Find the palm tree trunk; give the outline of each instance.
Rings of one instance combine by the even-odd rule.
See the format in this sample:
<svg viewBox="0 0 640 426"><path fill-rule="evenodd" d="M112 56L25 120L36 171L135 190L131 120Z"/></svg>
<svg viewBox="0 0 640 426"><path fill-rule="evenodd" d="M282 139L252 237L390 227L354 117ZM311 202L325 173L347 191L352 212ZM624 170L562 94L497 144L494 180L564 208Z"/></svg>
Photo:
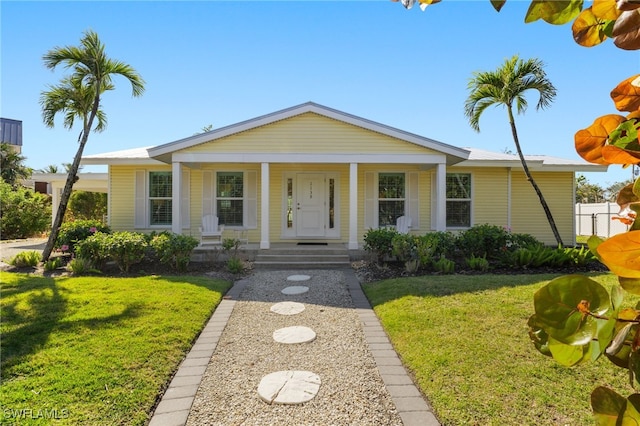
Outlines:
<svg viewBox="0 0 640 426"><path fill-rule="evenodd" d="M554 220L551 212L541 191L532 176L529 170L525 159L521 149L511 105L507 105L507 109L513 137L517 152L527 179L529 181L537 195L541 204L558 245L562 247L563 243L561 237Z"/></svg>
<svg viewBox="0 0 640 426"><path fill-rule="evenodd" d="M46 262L49 258L52 252L59 233L71 194L73 185L77 179L77 175L84 148L88 140L88 136L92 127L92 124L97 113L100 101L100 85L97 83L96 95L89 119L84 124L78 148L73 161L69 170L65 186L61 195L60 203L52 227L51 232L42 253L42 262Z"/></svg>

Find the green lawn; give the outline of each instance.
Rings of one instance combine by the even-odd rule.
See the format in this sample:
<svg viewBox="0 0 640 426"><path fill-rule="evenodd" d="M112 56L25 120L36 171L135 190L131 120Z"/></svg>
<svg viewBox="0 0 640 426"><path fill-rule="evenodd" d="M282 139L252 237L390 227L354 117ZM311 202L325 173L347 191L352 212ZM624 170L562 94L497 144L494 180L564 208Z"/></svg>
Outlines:
<svg viewBox="0 0 640 426"><path fill-rule="evenodd" d="M441 422L446 425L583 425L594 424L590 406L590 393L598 385L611 386L624 396L634 392L629 386L627 370L616 367L605 358L573 368L565 368L536 351L528 336L527 320L533 312L533 294L554 275L490 275L466 276L450 275L446 276L428 276L388 280L364 286L365 291L397 351L414 376L418 385L427 396ZM616 277L608 274L595 275L600 283L610 286L617 282ZM627 297L629 304L637 302Z"/></svg>
<svg viewBox="0 0 640 426"><path fill-rule="evenodd" d="M54 278L22 274L0 273L1 305L1 376L0 401L2 424L16 420L18 424L49 424L52 417L58 418L57 424L144 425L157 398L228 288L227 282L199 277L162 277L114 278L98 277Z"/></svg>

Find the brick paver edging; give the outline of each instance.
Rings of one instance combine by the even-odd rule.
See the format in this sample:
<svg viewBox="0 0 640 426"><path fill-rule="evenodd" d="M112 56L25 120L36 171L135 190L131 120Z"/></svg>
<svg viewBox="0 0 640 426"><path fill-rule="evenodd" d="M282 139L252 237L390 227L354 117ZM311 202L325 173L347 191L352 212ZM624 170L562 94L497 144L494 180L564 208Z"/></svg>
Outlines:
<svg viewBox="0 0 640 426"><path fill-rule="evenodd" d="M390 342L362 289L360 283L352 269L344 269L344 274L347 286L352 298L355 308L362 323L365 338L378 367L379 372L403 422L404 426L441 426L432 409L411 379Z"/></svg>

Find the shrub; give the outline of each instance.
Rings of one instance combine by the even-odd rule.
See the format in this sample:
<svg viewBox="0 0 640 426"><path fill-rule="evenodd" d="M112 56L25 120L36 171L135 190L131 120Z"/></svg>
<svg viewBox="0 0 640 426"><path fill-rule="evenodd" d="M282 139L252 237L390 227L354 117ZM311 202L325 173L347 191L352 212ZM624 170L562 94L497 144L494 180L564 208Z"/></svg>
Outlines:
<svg viewBox="0 0 640 426"><path fill-rule="evenodd" d="M49 197L20 186L14 188L0 178L0 199L2 203L2 207L0 210L0 235L5 239L25 238L45 232L49 229L51 222L51 202Z"/></svg>
<svg viewBox="0 0 640 426"><path fill-rule="evenodd" d="M465 259L466 264L468 265L470 269L477 271L486 272L489 268L489 261L484 257L477 257L473 255L469 258Z"/></svg>
<svg viewBox="0 0 640 426"><path fill-rule="evenodd" d="M369 229L364 236L364 249L374 255L378 264L383 263L384 259L392 255L392 239L399 233L393 228L381 228L377 229Z"/></svg>
<svg viewBox="0 0 640 426"><path fill-rule="evenodd" d="M77 257L68 262L67 269L75 275L83 275L91 273L100 273L100 271L94 268L92 263L90 259Z"/></svg>
<svg viewBox="0 0 640 426"><path fill-rule="evenodd" d="M222 240L222 248L224 252L229 253L232 258L237 258L237 253L242 242L238 239L231 238L227 238Z"/></svg>
<svg viewBox="0 0 640 426"><path fill-rule="evenodd" d="M97 232L83 240L79 242L75 245L75 251L76 257L83 258L91 261L95 268L101 269L109 258L108 246L109 234L101 232Z"/></svg>
<svg viewBox="0 0 640 426"><path fill-rule="evenodd" d="M104 241L106 251L111 259L115 261L121 271L128 272L131 265L141 262L144 258L148 246L145 237L142 233L124 231L122 232L116 232L112 234L108 234Z"/></svg>
<svg viewBox="0 0 640 426"><path fill-rule="evenodd" d="M443 256L449 258L454 256L456 248L456 237L453 233L446 231L437 231L428 233L421 237L420 238L428 244L432 251L431 255L436 258L439 258Z"/></svg>
<svg viewBox="0 0 640 426"><path fill-rule="evenodd" d="M20 268L25 267L33 267L37 266L40 260L41 254L37 251L33 250L31 251L24 251L17 254L11 259L10 258L9 264Z"/></svg>
<svg viewBox="0 0 640 426"><path fill-rule="evenodd" d="M97 220L75 220L77 221L63 223L60 229L56 240L55 247L65 252L75 253L75 245L97 232L110 233L111 231L108 226Z"/></svg>
<svg viewBox="0 0 640 426"><path fill-rule="evenodd" d="M45 271L52 271L62 266L63 263L61 258L59 257L53 257L55 258L51 258L44 263L44 267Z"/></svg>
<svg viewBox="0 0 640 426"><path fill-rule="evenodd" d="M151 238L150 245L161 263L170 265L174 269L181 272L185 271L188 265L194 248L199 244L198 240L190 236L186 236L179 234L169 233L168 232L159 234Z"/></svg>
<svg viewBox="0 0 640 426"><path fill-rule="evenodd" d="M444 257L440 257L438 260L433 262L433 266L436 271L443 274L450 274L454 273L455 269L455 262L452 261Z"/></svg>
<svg viewBox="0 0 640 426"><path fill-rule="evenodd" d="M227 262L227 266L228 270L232 273L237 274L243 271L244 267L243 261L237 257L230 257Z"/></svg>
<svg viewBox="0 0 640 426"><path fill-rule="evenodd" d="M79 191L73 191L69 199L67 213L76 220L97 220L101 221L103 217L107 214L107 194L105 193L83 191L77 190Z"/></svg>
<svg viewBox="0 0 640 426"><path fill-rule="evenodd" d="M491 259L497 258L507 250L507 244L509 240L509 232L505 229L499 226L485 224L474 226L464 231L458 235L457 242L457 249L466 257L474 256L485 257Z"/></svg>

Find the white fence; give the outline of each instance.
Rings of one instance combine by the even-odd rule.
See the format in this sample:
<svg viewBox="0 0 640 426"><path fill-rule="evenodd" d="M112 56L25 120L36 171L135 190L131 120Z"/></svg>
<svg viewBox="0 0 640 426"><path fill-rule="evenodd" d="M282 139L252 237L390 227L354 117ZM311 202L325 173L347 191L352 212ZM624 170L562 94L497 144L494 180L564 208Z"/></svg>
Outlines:
<svg viewBox="0 0 640 426"><path fill-rule="evenodd" d="M618 204L614 203L579 203L575 205L576 225L576 235L596 235L607 238L627 231L629 227L618 220L611 219L618 214L620 208Z"/></svg>

